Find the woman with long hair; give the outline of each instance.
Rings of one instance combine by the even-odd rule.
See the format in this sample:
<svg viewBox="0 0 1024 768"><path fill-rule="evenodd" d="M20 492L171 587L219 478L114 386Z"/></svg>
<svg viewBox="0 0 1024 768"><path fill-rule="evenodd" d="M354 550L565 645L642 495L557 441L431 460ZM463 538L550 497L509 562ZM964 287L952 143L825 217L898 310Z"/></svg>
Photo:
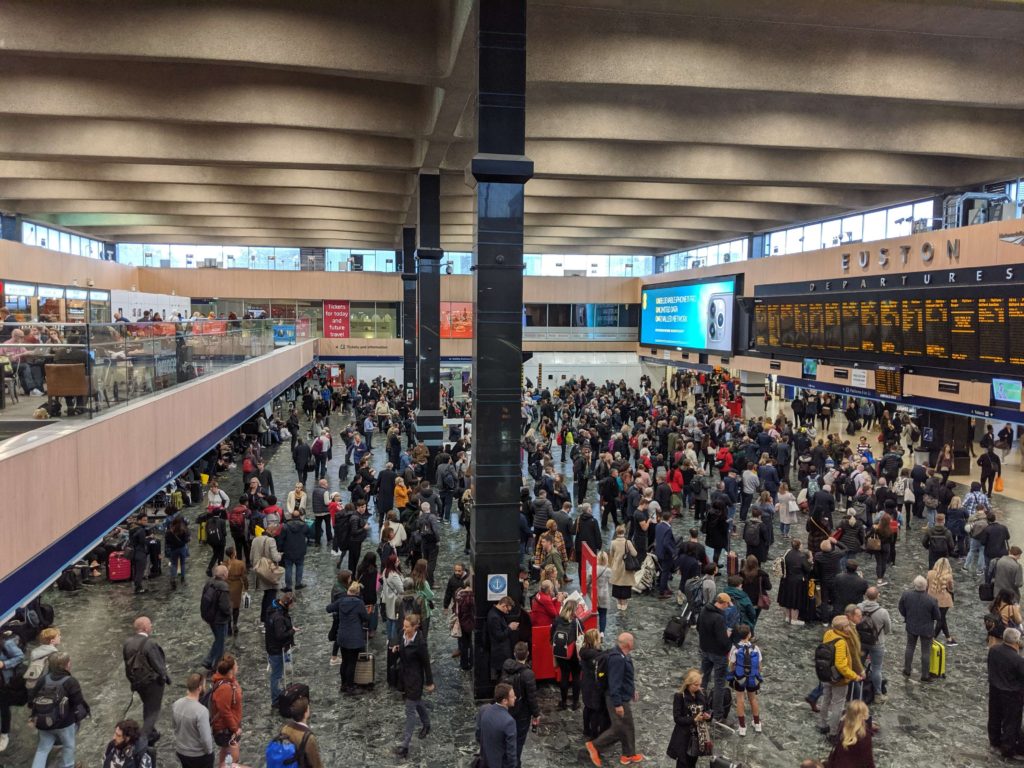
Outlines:
<svg viewBox="0 0 1024 768"><path fill-rule="evenodd" d="M740 570L740 575L743 579L742 588L747 595L759 616L763 608L760 604L763 595L770 595L771 585L767 572L762 568L758 559L755 555L750 555L745 558Z"/></svg>
<svg viewBox="0 0 1024 768"><path fill-rule="evenodd" d="M936 470L940 472L944 485L948 480L949 476L954 467L954 457L951 444L947 442L942 447L936 463Z"/></svg>
<svg viewBox="0 0 1024 768"><path fill-rule="evenodd" d="M384 616L386 623L388 641L393 642L397 639L399 603L404 589L404 581L399 560L397 555L393 554L385 562L383 573L381 591L381 600L384 611Z"/></svg>
<svg viewBox="0 0 1024 768"><path fill-rule="evenodd" d="M1020 626L1022 622L1022 615L1020 607L1015 601L1014 595L1006 590L1001 590L989 607L989 613L999 618L1002 622L1003 627ZM1002 642L1002 635L1000 631L998 634L989 634L987 639L989 648Z"/></svg>
<svg viewBox="0 0 1024 768"><path fill-rule="evenodd" d="M954 581L952 569L946 556L938 559L933 567L927 574L927 592L937 600L940 612L940 618L936 623L934 637L938 639L940 632L946 637L946 643L949 647L958 645L957 641L950 633L947 621L947 613L953 605L954 589Z"/></svg>
<svg viewBox="0 0 1024 768"><path fill-rule="evenodd" d="M892 558L892 550L895 546L898 531L893 531L893 520L888 512L883 512L876 523L866 536L865 542L876 537L879 541L879 549L873 551L876 563L876 586L881 587L887 585L884 577L888 566Z"/></svg>
<svg viewBox="0 0 1024 768"><path fill-rule="evenodd" d="M779 489L777 494L776 511L780 526L780 533L784 538L788 538L790 533L790 527L799 521L799 507L795 497L790 491L788 483L784 481L779 483Z"/></svg>
<svg viewBox="0 0 1024 768"><path fill-rule="evenodd" d="M702 687L702 677L698 669L689 669L683 676L682 684L673 699L673 713L674 727L666 753L668 757L676 761L676 768L696 768L700 756L711 754L710 704Z"/></svg>
<svg viewBox="0 0 1024 768"><path fill-rule="evenodd" d="M602 651L601 644L601 634L596 628L585 631L583 646L579 651L580 679L582 692L583 712L583 733L591 741L609 726L606 704L596 677L596 660Z"/></svg>
<svg viewBox="0 0 1024 768"><path fill-rule="evenodd" d="M873 756L871 730L868 726L869 712L868 706L862 700L852 700L847 707L836 743L827 761L828 768L876 768Z"/></svg>
<svg viewBox="0 0 1024 768"><path fill-rule="evenodd" d="M363 555L355 574L355 581L359 582L362 586L361 596L364 602L369 618L368 632L370 638L374 637L378 624L378 615L375 609L378 599L378 573L376 552L368 552Z"/></svg>
<svg viewBox="0 0 1024 768"><path fill-rule="evenodd" d="M421 624L424 634L429 633L431 612L434 606L434 593L427 577L429 565L427 560L421 558L415 562L410 575L412 579L415 592L422 600L424 607L421 617Z"/></svg>
<svg viewBox="0 0 1024 768"><path fill-rule="evenodd" d="M165 553L170 563L170 587L176 590L179 579L181 584L185 584L185 568L189 553L188 545L190 540L190 534L186 520L182 515L178 514L173 519L165 534Z"/></svg>

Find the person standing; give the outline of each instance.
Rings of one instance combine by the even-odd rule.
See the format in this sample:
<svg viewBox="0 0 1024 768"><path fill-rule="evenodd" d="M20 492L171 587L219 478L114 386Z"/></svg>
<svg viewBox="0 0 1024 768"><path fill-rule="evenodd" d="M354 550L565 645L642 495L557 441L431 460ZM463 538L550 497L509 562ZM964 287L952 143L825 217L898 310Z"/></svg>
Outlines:
<svg viewBox="0 0 1024 768"><path fill-rule="evenodd" d="M561 697L559 708L564 711L567 707L568 693L571 685L573 697L572 706L573 711L578 710L580 693L580 665L575 642L581 630L576 614L577 600L564 600L559 611L551 625L550 632L554 658L559 674Z"/></svg>
<svg viewBox="0 0 1024 768"><path fill-rule="evenodd" d="M214 744L210 720L210 712L199 700L205 689L205 679L203 675L191 672L186 681L186 695L172 704L172 718L174 729L175 750L182 768L214 768Z"/></svg>
<svg viewBox="0 0 1024 768"><path fill-rule="evenodd" d="M267 530L261 530L253 540L250 549L250 556L256 578L256 586L263 591L259 622L261 626L265 623L268 611L276 596L279 585L279 577L274 578L272 572L282 559L274 534L278 526L267 520Z"/></svg>
<svg viewBox="0 0 1024 768"><path fill-rule="evenodd" d="M165 533L164 549L170 565L170 586L172 590L176 589L179 582L184 586L186 561L189 555L188 545L191 537L186 520L182 515L178 514L171 521Z"/></svg>
<svg viewBox="0 0 1024 768"><path fill-rule="evenodd" d="M347 694L355 693L355 670L359 654L365 650L370 617L361 596L362 585L357 580L348 586L347 591L325 609L337 617L337 645L340 649L341 655L340 677L342 691Z"/></svg>
<svg viewBox="0 0 1024 768"><path fill-rule="evenodd" d="M1001 475L1001 460L994 450L994 446L990 443L986 447L984 453L977 459L976 463L980 468L980 483L985 494L991 498L994 482L996 477Z"/></svg>
<svg viewBox="0 0 1024 768"><path fill-rule="evenodd" d="M1021 632L1015 628L1008 628L1003 631L1002 642L989 648L987 659L987 670L989 687L987 728L989 743L1007 759L1013 759L1017 753L1024 709L1024 657L1020 656L1021 644Z"/></svg>
<svg viewBox="0 0 1024 768"><path fill-rule="evenodd" d="M155 743L161 737L155 728L161 709L165 686L171 682L167 672L164 650L151 636L153 631L152 621L143 615L134 621L135 634L124 642L122 651L126 676L133 692L138 694L143 706L143 722L138 735L139 753L145 752L148 746Z"/></svg>
<svg viewBox="0 0 1024 768"><path fill-rule="evenodd" d="M325 532L327 542L332 543L334 536L332 529L329 508L331 501L331 494L328 481L325 477L318 480L317 486L312 493L312 510L314 517L314 541L317 548L321 547L321 537Z"/></svg>
<svg viewBox="0 0 1024 768"><path fill-rule="evenodd" d="M212 577L204 587L201 599L200 611L202 619L210 626L214 639L202 666L208 670L213 670L223 653L226 638L232 615L229 588L227 582L228 568L223 565L217 565L214 569Z"/></svg>
<svg viewBox="0 0 1024 768"><path fill-rule="evenodd" d="M869 726L869 709L862 700L853 700L849 704L833 749L827 760L828 768L874 768L871 728Z"/></svg>
<svg viewBox="0 0 1024 768"><path fill-rule="evenodd" d="M56 743L61 743L63 766L75 766L76 737L79 723L90 715L90 708L83 696L80 683L70 672L71 661L67 653L57 652L49 656L48 671L41 679L35 691L31 693L29 703L31 714L30 719L39 734L39 740L31 768L45 768L50 751ZM55 706L61 699L66 699L66 707Z"/></svg>
<svg viewBox="0 0 1024 768"><path fill-rule="evenodd" d="M139 743L140 733L140 727L136 720L128 719L117 722L112 739L108 744L104 753L104 760L102 768L153 768L153 759Z"/></svg>
<svg viewBox="0 0 1024 768"><path fill-rule="evenodd" d="M537 727L540 722L540 708L537 693L536 676L528 664L529 654L529 644L521 641L516 643L514 651L514 658L506 660L502 668L500 682L510 685L516 694L515 703L509 710L516 724L516 760L513 768L520 768L523 749L531 727Z"/></svg>
<svg viewBox="0 0 1024 768"><path fill-rule="evenodd" d="M956 639L951 636L948 625L947 616L949 609L953 607L954 601L954 580L951 566L948 559L944 557L936 561L933 568L927 573L928 594L936 599L941 617L934 630L936 639L941 633L945 636L947 646L953 647L958 645Z"/></svg>
<svg viewBox="0 0 1024 768"><path fill-rule="evenodd" d="M931 646L934 636L936 624L942 620L937 600L927 593L927 579L919 575L913 579L913 588L903 593L898 604L898 610L905 620L907 637L903 669L904 677L910 677L916 645L920 644L921 660L921 682L933 682L930 670L930 660Z"/></svg>
<svg viewBox="0 0 1024 768"><path fill-rule="evenodd" d="M294 583L295 589L304 589L306 585L302 581L305 557L307 549L307 527L301 509L293 509L290 514L290 519L283 525L278 537L284 569L285 586L284 591L291 591Z"/></svg>
<svg viewBox="0 0 1024 768"><path fill-rule="evenodd" d="M728 663L728 655L731 649L731 644L726 626L724 613L732 604L731 596L723 592L716 596L713 603L705 605L698 618L697 624L701 662L701 675L705 683L705 689L710 683L710 677L713 673L715 687L712 699L712 712L715 719L720 721L725 718L725 688Z"/></svg>
<svg viewBox="0 0 1024 768"><path fill-rule="evenodd" d="M601 752L617 742L621 742L621 753L620 762L641 762L647 759L645 755L635 752L635 731L632 713L632 702L637 699L633 661L630 655L634 648L634 638L632 634L624 632L618 636L617 644L609 653L606 664L608 680L606 698L606 705L611 722L610 726L595 739L584 744L593 765L601 767Z"/></svg>
<svg viewBox="0 0 1024 768"><path fill-rule="evenodd" d="M280 695L280 684L284 674L284 660L294 642L295 631L289 611L294 601L294 593L286 592L272 602L268 610L265 625L265 649L267 653L270 677L270 688L271 706L276 709Z"/></svg>
<svg viewBox="0 0 1024 768"><path fill-rule="evenodd" d="M498 683L495 688L493 703L479 707L476 724L476 739L480 747L484 764L489 768L517 768L519 764L516 743L516 723L510 712L517 700L513 687L506 683Z"/></svg>
<svg viewBox="0 0 1024 768"><path fill-rule="evenodd" d="M234 546L230 546L225 549L227 574L227 579L232 616L227 635L238 635L238 622L244 593L249 589L248 575L245 562L238 555Z"/></svg>
<svg viewBox="0 0 1024 768"><path fill-rule="evenodd" d="M420 617L416 614L409 614L404 617L402 635L392 651L400 655L400 671L402 690L405 703L405 721L402 744L394 750L396 755L403 758L407 758L417 717L422 725L418 735L420 739L425 739L431 730L429 711L422 700L424 691L433 692L434 688L429 653L425 638L420 630Z"/></svg>
<svg viewBox="0 0 1024 768"><path fill-rule="evenodd" d="M211 729L214 742L220 749L217 765L222 767L228 754L236 764L239 758L242 717L242 690L237 681L238 666L234 655L228 654L219 660L214 674L211 679L211 691L209 705Z"/></svg>
<svg viewBox="0 0 1024 768"><path fill-rule="evenodd" d="M819 679L823 684L823 693L820 705L820 731L833 738L837 733L850 682L864 680L864 671L861 659L860 646L858 633L848 617L842 614L833 618L829 629L824 634L822 644L833 647L832 678L822 679L819 671Z"/></svg>
<svg viewBox="0 0 1024 768"><path fill-rule="evenodd" d="M1022 552L1021 548L1016 546L1010 546L1008 555L997 559L989 567L992 575L993 589L995 594L1006 591L1014 595L1015 600L1019 603L1021 595L1021 589L1024 584L1024 572L1020 563L1020 559Z"/></svg>
<svg viewBox="0 0 1024 768"><path fill-rule="evenodd" d="M310 703L306 697L299 697L293 703L289 714L291 719L282 726L278 739L291 742L295 747L297 760L295 768L323 768L323 763L320 757L317 738L312 732L308 724L310 713Z"/></svg>
<svg viewBox="0 0 1024 768"><path fill-rule="evenodd" d="M633 557L638 557L637 547L625 536L625 525L616 525L614 537L611 543L610 549L612 594L616 601L619 612L628 609L628 602L632 594L632 588L635 583L635 573L626 569L625 564L625 558L627 554Z"/></svg>
<svg viewBox="0 0 1024 768"><path fill-rule="evenodd" d="M870 586L865 593L865 600L858 605L863 617L861 624L868 624L873 631L863 631L858 628L858 633L861 640L862 650L870 661L868 671L874 688L876 701L883 701L882 685L883 677L882 670L885 654L885 637L892 633L891 620L888 610L884 608L878 603L879 589L874 586ZM876 638L872 644L865 642L865 636Z"/></svg>
<svg viewBox="0 0 1024 768"><path fill-rule="evenodd" d="M666 753L669 758L676 760L676 768L696 768L701 753L707 753L711 738L710 727L711 714L706 696L702 688L702 679L698 669L690 669L685 673L680 689L673 697L673 713L674 727Z"/></svg>
<svg viewBox="0 0 1024 768"><path fill-rule="evenodd" d="M148 515L143 511L138 517L136 523L129 528L128 546L130 550L131 570L135 594L144 594L147 590L142 586L145 578L148 558Z"/></svg>

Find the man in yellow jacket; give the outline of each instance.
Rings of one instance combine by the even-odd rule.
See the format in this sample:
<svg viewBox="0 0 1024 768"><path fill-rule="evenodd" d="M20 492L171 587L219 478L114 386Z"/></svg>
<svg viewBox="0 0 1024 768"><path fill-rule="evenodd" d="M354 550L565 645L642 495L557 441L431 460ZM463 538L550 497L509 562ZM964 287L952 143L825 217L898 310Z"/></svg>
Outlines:
<svg viewBox="0 0 1024 768"><path fill-rule="evenodd" d="M820 706L820 731L834 738L838 733L839 725L847 695L847 688L851 682L863 680L864 674L859 637L856 629L845 615L839 615L833 618L831 627L824 633L823 644L835 644L834 667L838 674L838 682L824 682L824 692Z"/></svg>

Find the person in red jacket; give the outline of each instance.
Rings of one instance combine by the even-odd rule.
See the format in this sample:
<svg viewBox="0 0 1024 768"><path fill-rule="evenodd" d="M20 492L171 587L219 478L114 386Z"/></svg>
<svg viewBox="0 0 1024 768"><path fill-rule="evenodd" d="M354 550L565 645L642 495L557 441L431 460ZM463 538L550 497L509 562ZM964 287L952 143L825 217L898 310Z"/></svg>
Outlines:
<svg viewBox="0 0 1024 768"><path fill-rule="evenodd" d="M733 467L733 458L732 454L724 444L718 448L715 458L717 464L721 462L719 469L720 473L723 478Z"/></svg>
<svg viewBox="0 0 1024 768"><path fill-rule="evenodd" d="M532 603L531 618L533 626L544 626L553 625L561 610L561 603L566 597L565 593L556 593L553 582L546 580L541 583L539 592L534 598Z"/></svg>
<svg viewBox="0 0 1024 768"><path fill-rule="evenodd" d="M238 668L236 659L230 654L226 654L216 663L216 670L211 679L210 713L212 734L215 744L221 748L216 765L223 765L227 755L231 755L233 762L237 763L239 758L242 715L242 690L237 681Z"/></svg>

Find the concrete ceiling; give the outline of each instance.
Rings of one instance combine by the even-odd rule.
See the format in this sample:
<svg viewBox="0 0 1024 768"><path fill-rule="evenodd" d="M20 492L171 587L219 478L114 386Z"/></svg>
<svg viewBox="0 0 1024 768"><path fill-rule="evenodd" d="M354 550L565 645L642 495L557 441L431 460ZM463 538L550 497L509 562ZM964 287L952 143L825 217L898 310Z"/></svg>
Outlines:
<svg viewBox="0 0 1024 768"><path fill-rule="evenodd" d="M417 173L442 172L442 246L447 250L472 250L475 201L463 173L475 150L475 0L383 0L364 2L265 0L4 0L0 5L0 208L117 241L262 244L390 248L401 244L401 226L415 224ZM526 248L528 252L657 253L1024 173L1024 7L1008 0L533 0L529 5L527 147L537 175L527 186Z"/></svg>

